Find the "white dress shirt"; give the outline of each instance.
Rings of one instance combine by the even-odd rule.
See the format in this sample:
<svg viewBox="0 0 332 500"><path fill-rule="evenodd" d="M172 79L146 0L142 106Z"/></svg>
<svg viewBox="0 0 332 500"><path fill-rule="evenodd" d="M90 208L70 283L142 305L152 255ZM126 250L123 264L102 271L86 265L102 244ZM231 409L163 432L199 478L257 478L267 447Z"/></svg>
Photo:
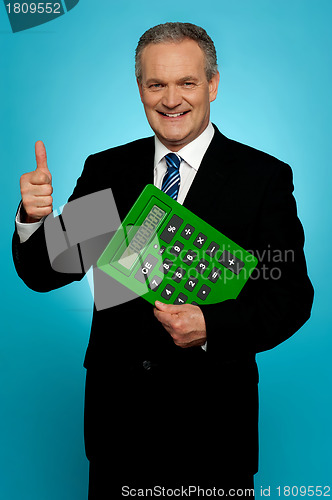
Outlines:
<svg viewBox="0 0 332 500"><path fill-rule="evenodd" d="M212 140L214 133L214 129L210 121L205 130L194 140L177 152L177 154L182 159L179 170L180 174L180 186L177 201L182 205L184 201L196 174L199 168L204 155ZM154 170L154 185L160 189L161 189L163 179L167 169L165 155L171 152L161 142L155 135L155 147Z"/></svg>

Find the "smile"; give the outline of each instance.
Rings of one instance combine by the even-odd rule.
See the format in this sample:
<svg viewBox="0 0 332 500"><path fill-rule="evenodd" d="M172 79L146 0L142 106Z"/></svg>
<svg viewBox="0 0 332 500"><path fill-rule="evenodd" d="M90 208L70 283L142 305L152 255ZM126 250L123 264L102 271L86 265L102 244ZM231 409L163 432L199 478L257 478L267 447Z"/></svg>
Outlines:
<svg viewBox="0 0 332 500"><path fill-rule="evenodd" d="M164 116L171 118L176 118L184 115L188 113L190 111L187 111L179 113L164 113L160 111L157 112Z"/></svg>

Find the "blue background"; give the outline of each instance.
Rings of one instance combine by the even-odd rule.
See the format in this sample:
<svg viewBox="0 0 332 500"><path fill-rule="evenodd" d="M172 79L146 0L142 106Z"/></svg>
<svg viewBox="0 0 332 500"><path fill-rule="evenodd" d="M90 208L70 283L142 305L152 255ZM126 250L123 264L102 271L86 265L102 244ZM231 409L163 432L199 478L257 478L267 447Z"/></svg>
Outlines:
<svg viewBox="0 0 332 500"><path fill-rule="evenodd" d="M62 205L70 194L88 154L151 134L139 97L133 72L134 50L139 36L152 25L167 21L188 21L204 26L215 41L221 73L219 96L212 106L212 119L227 136L265 151L289 163L293 168L299 215L305 228L308 268L316 293L312 318L297 334L281 346L257 356L260 372L260 471L256 477L257 495L262 488L271 487L271 498L277 498L277 485L332 485L331 388L331 281L329 249L331 245L331 25L332 5L330 1L284 0L222 0L156 3L148 1L96 2L81 0L75 8L57 20L17 34L11 32L4 5L0 5L1 142L0 153L1 177L1 258L2 276L0 366L0 500L77 500L86 498L88 466L84 453L83 428L84 371L82 364L89 334L92 300L87 280L47 294L38 294L28 289L17 276L13 266L10 247L16 209L20 198L19 175L35 168L34 142L41 138L46 144L54 188L54 207Z"/></svg>

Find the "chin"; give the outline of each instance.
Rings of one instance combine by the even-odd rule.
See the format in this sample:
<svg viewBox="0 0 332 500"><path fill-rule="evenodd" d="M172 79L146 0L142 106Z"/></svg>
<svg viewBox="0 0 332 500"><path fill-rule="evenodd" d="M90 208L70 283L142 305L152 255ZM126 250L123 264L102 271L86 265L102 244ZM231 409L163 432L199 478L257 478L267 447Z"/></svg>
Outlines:
<svg viewBox="0 0 332 500"><path fill-rule="evenodd" d="M160 138L165 141L172 143L177 143L182 144L182 143L187 141L188 139L188 135L182 130L181 132L177 132L173 131L172 133L166 133L159 135Z"/></svg>

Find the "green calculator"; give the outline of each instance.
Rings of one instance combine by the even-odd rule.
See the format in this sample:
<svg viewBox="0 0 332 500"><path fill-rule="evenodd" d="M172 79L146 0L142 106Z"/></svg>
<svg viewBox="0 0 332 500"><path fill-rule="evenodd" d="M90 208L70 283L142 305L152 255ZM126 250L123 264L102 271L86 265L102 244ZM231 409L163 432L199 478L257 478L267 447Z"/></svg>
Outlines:
<svg viewBox="0 0 332 500"><path fill-rule="evenodd" d="M196 305L217 303L230 299L235 299L245 284L257 263L256 258L196 215L150 183L144 189L98 260L97 267L152 304L157 300L162 302L181 305L187 303Z"/></svg>

